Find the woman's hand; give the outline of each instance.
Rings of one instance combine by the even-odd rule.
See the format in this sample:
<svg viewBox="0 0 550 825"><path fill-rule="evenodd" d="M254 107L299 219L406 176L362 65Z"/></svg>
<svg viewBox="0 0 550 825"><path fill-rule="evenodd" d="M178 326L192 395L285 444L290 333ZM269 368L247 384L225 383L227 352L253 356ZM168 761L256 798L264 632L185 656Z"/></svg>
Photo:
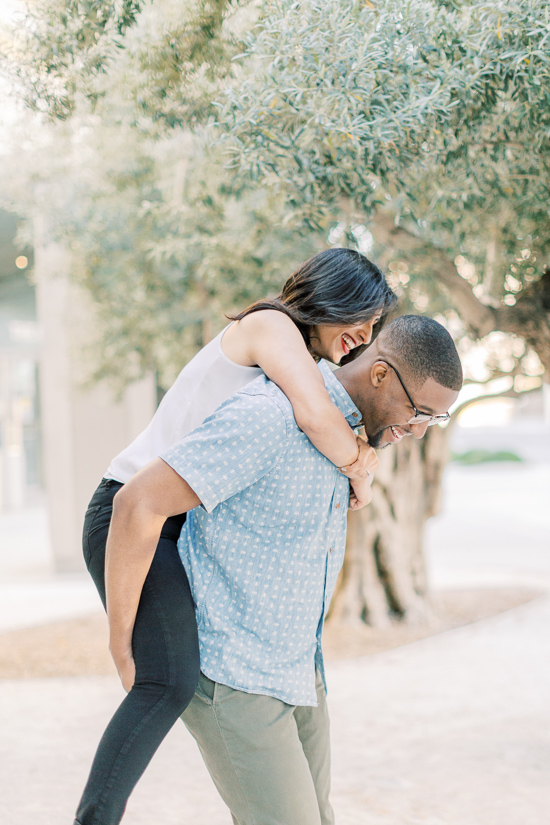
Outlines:
<svg viewBox="0 0 550 825"><path fill-rule="evenodd" d="M111 654L123 686L127 693L131 690L135 681L135 665L131 648L125 647L121 649L119 646L111 644L110 649Z"/></svg>
<svg viewBox="0 0 550 825"><path fill-rule="evenodd" d="M351 464L344 467L339 468L342 473L351 480L360 479L368 479L378 468L380 463L377 453L368 443L363 437L357 436L357 442L359 451L357 459Z"/></svg>
<svg viewBox="0 0 550 825"><path fill-rule="evenodd" d="M349 510L358 510L370 503L372 496L372 490L371 486L373 478L372 475L366 479L354 479L350 480L350 497Z"/></svg>

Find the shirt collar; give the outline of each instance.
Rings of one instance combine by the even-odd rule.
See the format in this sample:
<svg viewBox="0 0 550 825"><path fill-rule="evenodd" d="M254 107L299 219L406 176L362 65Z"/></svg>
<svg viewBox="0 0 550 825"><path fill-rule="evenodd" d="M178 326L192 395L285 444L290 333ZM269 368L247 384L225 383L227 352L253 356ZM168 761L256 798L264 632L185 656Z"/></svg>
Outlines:
<svg viewBox="0 0 550 825"><path fill-rule="evenodd" d="M327 390L334 404L338 407L345 417L349 425L355 428L361 426L361 413L341 383L330 368L325 360L321 360L318 364L324 379Z"/></svg>

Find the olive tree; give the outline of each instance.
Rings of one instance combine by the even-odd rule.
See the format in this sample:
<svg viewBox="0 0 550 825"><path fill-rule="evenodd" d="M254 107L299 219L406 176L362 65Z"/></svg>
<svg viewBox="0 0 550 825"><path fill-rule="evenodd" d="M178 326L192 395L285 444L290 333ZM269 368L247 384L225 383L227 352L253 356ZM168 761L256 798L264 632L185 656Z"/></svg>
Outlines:
<svg viewBox="0 0 550 825"><path fill-rule="evenodd" d="M412 311L431 312L450 327L465 354L477 340L500 331L509 337L489 376L508 374L508 394L539 386L541 371L550 369L550 316L549 221L550 27L548 2L443 2L420 0L381 3L333 0L273 1L268 7L260 30L250 34L242 56L243 80L227 87L218 123L237 174L284 193L296 220L307 226L338 228L343 240L367 236L378 261L390 269L390 279ZM415 621L430 612L421 544L425 520L437 511L449 431L432 428L420 444L409 439L383 456L372 507L351 516L346 567L334 613L382 624L390 613Z"/></svg>
<svg viewBox="0 0 550 825"><path fill-rule="evenodd" d="M97 309L97 345L92 349L93 379L109 379L117 389L150 369L156 372L160 392L166 390L188 358L226 323L225 315L277 290L299 262L321 248L320 233L297 233L287 220L284 199L265 188L235 184L221 151L210 138L213 93L231 71L231 59L238 51L237 33L253 24L255 16L246 3L161 2L125 5L66 1L31 5L23 27L15 31L8 68L38 121L35 138L29 138L28 120L22 123L9 167L3 174L3 188L23 215L47 212L50 232L73 251L73 276L88 289ZM26 185L21 185L21 168L25 169Z"/></svg>
<svg viewBox="0 0 550 825"><path fill-rule="evenodd" d="M84 267L88 284L108 312L105 317L129 352L154 350L154 328L147 329L144 307L175 331L164 361L173 362L180 330L173 298L187 296L195 313L231 303L231 283L254 284L278 256L256 255L255 249L292 249L300 229L303 251L322 242L352 244L373 255L386 271L406 310L431 313L448 326L465 356L482 339L492 350L482 382L504 375L507 394L530 390L550 366L550 273L548 269L550 77L550 19L548 2L463 0L291 0L127 3L57 1L37 4L24 29L25 55L10 62L32 107L56 119L88 118L86 128L128 131L142 155L155 160L132 173L118 157L104 187L84 201L82 228L122 206L130 227L128 249L117 246L127 222L114 218L108 234L117 250L108 263ZM383 453L372 506L351 516L347 560L333 613L381 625L392 615L413 622L430 613L421 539L426 519L437 511L450 430L434 427L420 443L410 439ZM117 315L110 310L131 289L133 268L139 302ZM89 261L98 260L100 231L80 234ZM240 243L233 222L240 209L249 219ZM213 274L219 268L226 273L223 289Z"/></svg>

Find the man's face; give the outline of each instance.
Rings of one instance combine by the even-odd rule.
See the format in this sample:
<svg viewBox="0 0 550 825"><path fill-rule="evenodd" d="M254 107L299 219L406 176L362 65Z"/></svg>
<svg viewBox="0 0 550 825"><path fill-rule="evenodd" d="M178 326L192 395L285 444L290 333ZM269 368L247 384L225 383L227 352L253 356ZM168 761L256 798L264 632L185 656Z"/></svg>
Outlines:
<svg viewBox="0 0 550 825"><path fill-rule="evenodd" d="M415 415L415 411L396 375L390 373L392 369L377 389L374 400L363 413L363 419L370 445L375 448L381 448L400 441L404 436L412 435L417 438L422 438L427 430L428 422L409 424L410 419ZM456 400L458 393L437 383L433 378L428 378L422 386L410 394L418 411L435 415L446 413Z"/></svg>

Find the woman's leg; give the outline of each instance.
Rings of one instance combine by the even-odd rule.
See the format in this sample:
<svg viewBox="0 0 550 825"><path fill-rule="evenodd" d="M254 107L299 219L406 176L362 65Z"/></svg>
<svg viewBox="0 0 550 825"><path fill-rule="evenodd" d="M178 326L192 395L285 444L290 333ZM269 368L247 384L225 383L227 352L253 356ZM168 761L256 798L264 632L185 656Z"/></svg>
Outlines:
<svg viewBox="0 0 550 825"><path fill-rule="evenodd" d="M164 526L154 559L144 585L134 628L132 643L136 669L135 684L114 715L100 742L84 792L77 811L75 823L82 825L115 825L120 822L129 796L162 741L193 696L199 675L198 641L194 608L186 575L177 551L177 539L183 521L182 517L168 520ZM85 520L84 551L88 568L105 605L104 567L105 546L114 495L121 485L103 481L92 500Z"/></svg>

